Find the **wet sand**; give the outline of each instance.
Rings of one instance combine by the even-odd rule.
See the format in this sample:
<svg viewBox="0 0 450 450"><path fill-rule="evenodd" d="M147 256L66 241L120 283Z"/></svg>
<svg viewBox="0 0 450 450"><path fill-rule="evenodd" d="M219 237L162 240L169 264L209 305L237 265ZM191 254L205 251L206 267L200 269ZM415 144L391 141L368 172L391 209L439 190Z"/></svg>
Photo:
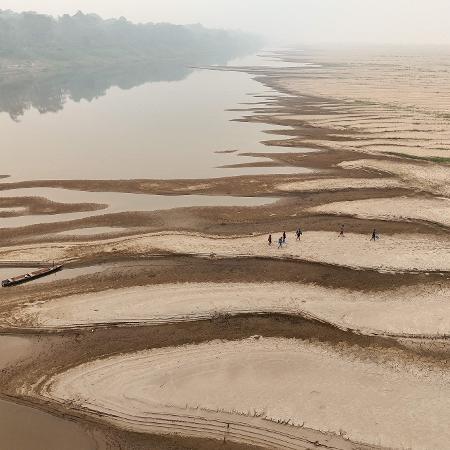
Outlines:
<svg viewBox="0 0 450 450"><path fill-rule="evenodd" d="M0 336L0 338L2 349L0 356L0 369L4 369L32 356L34 348L33 341L24 336Z"/></svg>

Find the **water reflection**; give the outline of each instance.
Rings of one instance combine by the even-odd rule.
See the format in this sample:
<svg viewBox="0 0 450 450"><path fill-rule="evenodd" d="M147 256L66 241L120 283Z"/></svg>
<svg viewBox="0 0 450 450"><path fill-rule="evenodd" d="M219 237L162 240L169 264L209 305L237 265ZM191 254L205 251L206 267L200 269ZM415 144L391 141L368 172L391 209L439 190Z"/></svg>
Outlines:
<svg viewBox="0 0 450 450"><path fill-rule="evenodd" d="M178 81L183 79L193 70L178 62L163 61L156 63L137 64L104 68L81 69L63 73L21 77L15 79L8 82L0 77L0 112L7 112L13 120L18 121L27 110L33 108L43 113L62 111L67 100L72 100L76 102L83 100L91 101L99 97L104 96L110 87L115 86L125 90L150 82L167 81Z"/></svg>
<svg viewBox="0 0 450 450"><path fill-rule="evenodd" d="M273 152L276 148L263 146L260 142L271 138L263 132L267 125L232 121L240 116L240 112L228 110L242 107L241 103L250 100L249 92L255 93L264 88L245 73L204 70L194 70L180 81L144 83L131 89L110 88L107 94L95 101L82 100L78 102L65 97L64 109L55 114L41 114L32 108L16 123L0 113L0 131L5 152L1 172L12 175L7 181L50 179L183 179L205 178L253 173L297 173L299 168L285 167L220 169L216 167L250 161L236 156L241 152ZM90 99L96 90L85 87L85 94ZM238 150L232 154L214 153L219 150ZM141 78L136 74L131 85Z"/></svg>

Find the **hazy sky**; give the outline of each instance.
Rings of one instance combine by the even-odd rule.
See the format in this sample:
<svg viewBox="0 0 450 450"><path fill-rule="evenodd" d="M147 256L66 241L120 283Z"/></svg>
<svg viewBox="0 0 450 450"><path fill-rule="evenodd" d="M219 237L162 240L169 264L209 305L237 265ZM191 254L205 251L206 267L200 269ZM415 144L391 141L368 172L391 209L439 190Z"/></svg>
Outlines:
<svg viewBox="0 0 450 450"><path fill-rule="evenodd" d="M230 28L257 32L265 35L279 42L300 43L342 42L351 43L383 43L450 44L450 0L0 0L0 9L10 9L18 11L31 10L57 15L65 13L73 13L79 10L86 12L94 12L105 18L123 16L135 22L144 22L201 23L210 27Z"/></svg>

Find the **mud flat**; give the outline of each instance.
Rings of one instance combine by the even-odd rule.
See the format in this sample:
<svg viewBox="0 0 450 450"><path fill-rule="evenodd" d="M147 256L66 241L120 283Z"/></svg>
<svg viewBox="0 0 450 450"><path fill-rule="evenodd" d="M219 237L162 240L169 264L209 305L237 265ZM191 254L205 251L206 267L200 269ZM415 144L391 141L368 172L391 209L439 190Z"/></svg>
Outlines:
<svg viewBox="0 0 450 450"><path fill-rule="evenodd" d="M60 402L72 401L77 408L103 414L111 421L141 431L149 431L160 427L160 432L177 432L181 423L191 422L183 432L188 435L206 436L255 443L262 443L251 422L245 421L239 437L234 422L241 416L248 418L256 417L256 424L261 425L261 418L267 421L266 446L270 437L277 448L302 448L299 444L288 447L270 429L270 422L288 423L285 433L305 427L340 434L351 440L397 448L445 448L450 437L447 425L441 418L448 416L450 409L450 384L447 374L416 371L359 360L349 355L343 356L326 346L294 340L260 338L233 342L216 342L126 354L87 363L54 376L41 387L39 394ZM224 412L230 416L225 423L231 423L229 434L226 427L217 425L217 421L222 422ZM201 425L195 422L201 416ZM415 413L410 413L413 404Z"/></svg>
<svg viewBox="0 0 450 450"><path fill-rule="evenodd" d="M450 337L450 304L446 301L450 295L450 289L439 284L433 284L420 288L404 288L379 292L366 292L324 288L316 285L295 283L181 283L117 289L65 297L29 304L23 304L0 319L8 327L34 327L40 329L61 329L120 324L127 325L152 325L212 319L216 317L245 314L275 314L296 315L327 323L342 329L369 335L377 335L432 338Z"/></svg>
<svg viewBox="0 0 450 450"><path fill-rule="evenodd" d="M4 369L32 356L35 347L33 341L23 336L0 336L1 349L0 358L0 369Z"/></svg>

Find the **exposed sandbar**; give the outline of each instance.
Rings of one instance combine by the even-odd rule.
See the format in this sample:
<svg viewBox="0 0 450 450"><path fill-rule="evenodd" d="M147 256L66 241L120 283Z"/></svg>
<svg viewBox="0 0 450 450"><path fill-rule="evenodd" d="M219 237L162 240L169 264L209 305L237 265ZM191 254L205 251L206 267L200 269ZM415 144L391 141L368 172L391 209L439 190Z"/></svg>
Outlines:
<svg viewBox="0 0 450 450"><path fill-rule="evenodd" d="M283 283L179 283L117 289L69 296L22 306L11 312L10 317L3 317L3 322L13 327L65 328L118 324L152 325L209 319L219 316L245 314L266 314L270 313L307 316L346 329L365 334L390 335L412 335L422 337L435 337L450 336L450 288L438 284L420 288L405 288L375 292L366 292L326 288L311 284Z"/></svg>
<svg viewBox="0 0 450 450"><path fill-rule="evenodd" d="M358 168L369 169L393 174L397 176L410 187L432 193L437 195L450 196L450 167L433 164L415 164L395 161L363 159L361 160L344 162L338 165L344 168L351 169Z"/></svg>
<svg viewBox="0 0 450 450"><path fill-rule="evenodd" d="M396 220L399 221L418 220L436 223L446 226L450 226L450 200L445 198L437 198L429 199L417 198L399 197L397 198L388 198L364 200L358 200L332 203L319 206L312 208L311 211L320 213L342 215L349 215L366 219L380 219L388 221Z"/></svg>
<svg viewBox="0 0 450 450"><path fill-rule="evenodd" d="M370 232L366 235L347 233L344 238L338 238L338 229L335 234L331 232L311 231L304 235L301 242L296 242L293 231L288 233L287 245L277 249L276 239L282 232L274 233L275 243L271 246L267 246L267 236L233 237L224 237L177 233L153 233L135 237L127 237L86 242L42 244L5 248L0 251L0 259L21 261L54 260L66 261L90 256L101 253L113 253L150 255L163 253L186 254L205 257L215 256L220 257L264 257L280 259L298 259L358 269L370 269L382 271L450 271L450 239L439 236L410 234L385 236L377 243L370 242Z"/></svg>
<svg viewBox="0 0 450 450"><path fill-rule="evenodd" d="M389 447L425 450L432 448L445 448L450 439L450 430L444 418L450 414L450 383L448 376L439 371L428 372L358 360L349 354L343 355L327 346L294 340L264 338L230 342L217 341L204 344L152 350L115 356L74 367L50 379L40 391L41 395L100 413L113 422L139 431L178 432L188 435L207 436L222 440L227 430L225 422L231 423L228 439L260 444L262 436L253 427L261 424L260 417L268 421L265 438L276 444L277 448L301 448L301 440L289 447L270 430L270 421L293 424L293 432L301 426L344 435L351 440ZM251 421L240 421L239 416L246 418L257 417L253 426ZM238 432L236 420L242 424ZM230 417L224 421L223 413ZM185 424L183 432L179 422ZM289 435L289 428L284 431Z"/></svg>
<svg viewBox="0 0 450 450"><path fill-rule="evenodd" d="M381 189L398 188L402 187L401 181L391 178L373 178L369 179L361 178L334 178L330 179L320 179L300 181L296 181L288 183L284 183L276 186L276 189L288 192L308 192L329 191L367 189Z"/></svg>

